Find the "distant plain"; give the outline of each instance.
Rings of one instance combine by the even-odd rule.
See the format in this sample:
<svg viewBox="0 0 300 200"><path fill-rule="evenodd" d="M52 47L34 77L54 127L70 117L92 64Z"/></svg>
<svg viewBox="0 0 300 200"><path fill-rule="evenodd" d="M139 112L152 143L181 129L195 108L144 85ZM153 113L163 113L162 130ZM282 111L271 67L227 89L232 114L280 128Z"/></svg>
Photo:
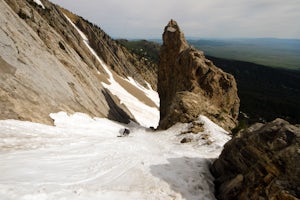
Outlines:
<svg viewBox="0 0 300 200"><path fill-rule="evenodd" d="M281 39L269 38L247 39L196 39L192 38L194 39L189 39L189 43L196 48L204 51L206 55L233 60L245 61L268 66L275 67L300 70L300 39Z"/></svg>

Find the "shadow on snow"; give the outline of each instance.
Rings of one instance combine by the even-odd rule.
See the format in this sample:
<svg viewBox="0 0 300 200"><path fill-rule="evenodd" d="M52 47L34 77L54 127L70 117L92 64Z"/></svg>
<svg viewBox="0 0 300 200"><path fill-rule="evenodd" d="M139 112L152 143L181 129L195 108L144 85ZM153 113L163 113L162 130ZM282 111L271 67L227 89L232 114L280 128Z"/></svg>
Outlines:
<svg viewBox="0 0 300 200"><path fill-rule="evenodd" d="M209 171L209 167L212 161L211 159L203 158L179 157L181 158L169 158L167 164L155 165L150 166L151 173L155 176L167 183L170 187L170 189L180 194L182 198L188 200L211 199L215 199L214 194L214 190L213 177Z"/></svg>

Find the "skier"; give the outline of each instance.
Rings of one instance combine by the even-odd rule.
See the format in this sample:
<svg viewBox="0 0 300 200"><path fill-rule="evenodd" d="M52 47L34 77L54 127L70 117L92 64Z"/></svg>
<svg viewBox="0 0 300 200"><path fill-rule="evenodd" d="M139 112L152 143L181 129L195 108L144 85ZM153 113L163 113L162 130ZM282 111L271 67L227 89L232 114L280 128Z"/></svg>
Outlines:
<svg viewBox="0 0 300 200"><path fill-rule="evenodd" d="M121 134L116 137L124 137L129 135L130 134L130 130L127 128L123 128L125 129L120 129L119 133Z"/></svg>
<svg viewBox="0 0 300 200"><path fill-rule="evenodd" d="M123 135L124 136L128 136L130 134L130 130L126 128L124 128Z"/></svg>

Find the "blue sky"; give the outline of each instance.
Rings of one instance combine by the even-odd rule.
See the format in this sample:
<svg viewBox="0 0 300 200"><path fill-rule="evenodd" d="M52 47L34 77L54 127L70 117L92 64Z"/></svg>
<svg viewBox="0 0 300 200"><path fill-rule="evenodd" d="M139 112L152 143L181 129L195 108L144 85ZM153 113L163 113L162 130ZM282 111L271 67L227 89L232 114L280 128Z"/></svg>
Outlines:
<svg viewBox="0 0 300 200"><path fill-rule="evenodd" d="M300 0L202 0L186 0L182 1L170 0L80 0L73 1L69 0L50 0L53 2L60 5L98 25L107 33L114 38L143 38L147 39L152 38L160 38L164 28L170 19L176 20L186 36L204 38L253 38L264 37L287 38L295 38L300 39Z"/></svg>

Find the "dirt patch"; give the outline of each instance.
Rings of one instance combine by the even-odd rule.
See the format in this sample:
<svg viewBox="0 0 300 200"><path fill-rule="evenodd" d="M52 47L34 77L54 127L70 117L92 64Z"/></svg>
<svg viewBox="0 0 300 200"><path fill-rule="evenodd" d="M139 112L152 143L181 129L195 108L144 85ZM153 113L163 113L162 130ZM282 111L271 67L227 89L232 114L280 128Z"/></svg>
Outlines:
<svg viewBox="0 0 300 200"><path fill-rule="evenodd" d="M108 79L108 75L104 74L100 73L102 74L98 74L97 77L101 82L106 84L109 85L110 83Z"/></svg>

